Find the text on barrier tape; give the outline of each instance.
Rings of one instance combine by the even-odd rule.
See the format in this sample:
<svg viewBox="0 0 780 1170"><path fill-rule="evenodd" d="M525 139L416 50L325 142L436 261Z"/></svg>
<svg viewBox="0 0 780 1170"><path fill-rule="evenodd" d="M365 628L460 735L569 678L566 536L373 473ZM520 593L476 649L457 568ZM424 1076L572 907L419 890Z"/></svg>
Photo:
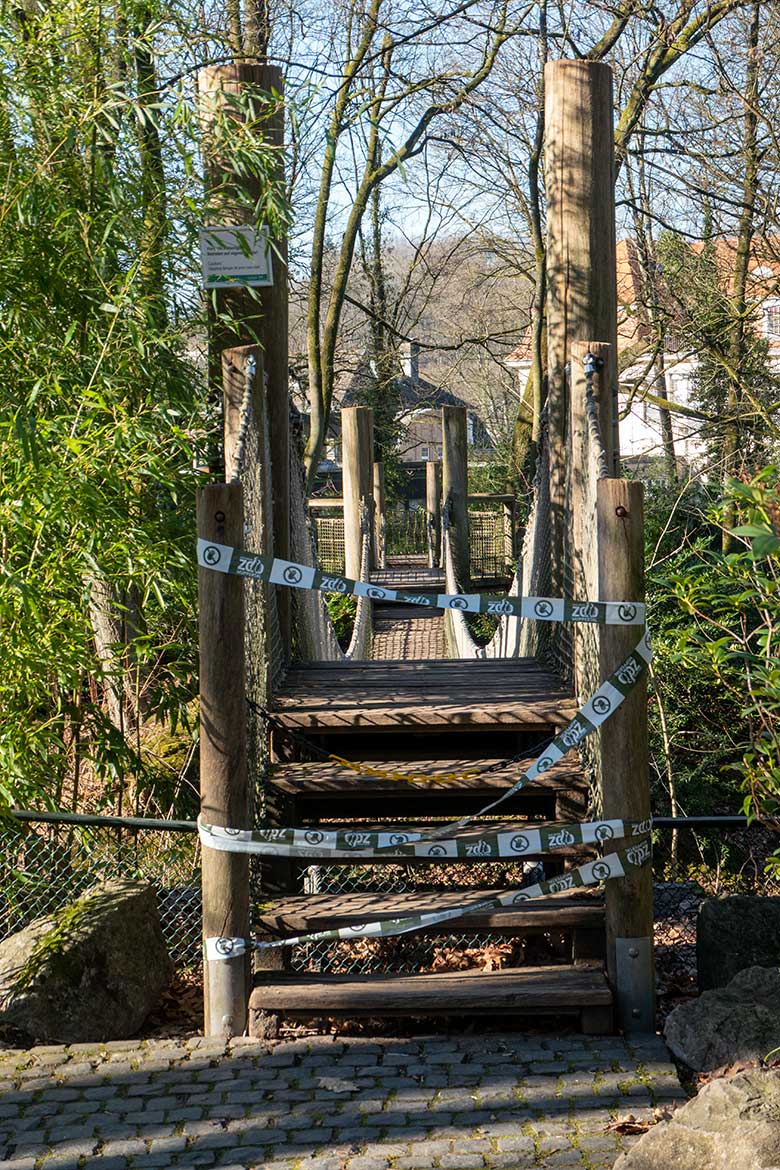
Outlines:
<svg viewBox="0 0 780 1170"><path fill-rule="evenodd" d="M602 845L613 839L647 836L651 829L651 821L605 820L581 823L517 828L501 831L493 829L467 837L435 838L430 834L419 832L342 830L333 831L301 828L246 830L211 825L198 818L198 829L201 842L205 847L219 851L260 855L324 859L343 858L369 859L387 856L447 859L469 858L492 859L515 858L568 848L580 844Z"/></svg>
<svg viewBox="0 0 780 1170"><path fill-rule="evenodd" d="M387 588L324 572L310 566L258 554L249 553L233 547L199 538L197 548L198 563L201 567L288 587L335 593L422 606L557 622L569 621L622 626L645 625L645 603L623 601L607 602L583 602L566 599L500 596L474 593L466 594L452 594L414 593Z"/></svg>

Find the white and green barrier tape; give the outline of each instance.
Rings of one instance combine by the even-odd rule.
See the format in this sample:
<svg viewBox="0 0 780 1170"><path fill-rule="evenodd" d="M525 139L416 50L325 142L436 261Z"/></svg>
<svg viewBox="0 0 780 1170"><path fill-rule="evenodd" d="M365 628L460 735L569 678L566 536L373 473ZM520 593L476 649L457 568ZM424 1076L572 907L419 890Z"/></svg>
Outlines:
<svg viewBox="0 0 780 1170"><path fill-rule="evenodd" d="M389 601L421 606L556 622L569 621L622 626L645 625L645 604L630 602L587 602L541 597L517 597L480 594L446 594L400 591L323 572L310 566L262 555L249 553L236 548L199 538L197 548L198 563L201 567L288 587L364 597L379 601Z"/></svg>
<svg viewBox="0 0 780 1170"><path fill-rule="evenodd" d="M462 916L520 904L551 894L599 884L611 878L619 878L640 869L649 862L651 851L649 839L645 838L629 848L615 852L571 870L564 874L519 890L514 890L438 912L387 919L274 940L254 940L232 937L208 937L204 944L206 959L212 961L229 960L250 951L305 944L323 941L354 940L358 938L394 936L430 927Z"/></svg>
<svg viewBox="0 0 780 1170"><path fill-rule="evenodd" d="M637 822L614 819L582 823L516 828L501 832L493 829L469 836L434 839L431 835L419 832L340 830L333 831L299 828L283 828L259 830L244 830L214 826L199 819L198 829L201 842L205 847L219 851L260 855L266 857L288 857L328 861L332 859L383 859L399 857L432 858L439 860L473 858L483 860L515 858L563 849L578 845L602 845L609 840L646 836L652 827L649 820Z"/></svg>

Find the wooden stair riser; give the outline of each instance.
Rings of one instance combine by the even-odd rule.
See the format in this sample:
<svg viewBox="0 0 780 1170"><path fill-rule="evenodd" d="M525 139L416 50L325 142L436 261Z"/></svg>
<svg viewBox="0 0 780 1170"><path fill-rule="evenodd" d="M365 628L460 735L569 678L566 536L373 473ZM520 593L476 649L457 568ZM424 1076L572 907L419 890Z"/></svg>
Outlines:
<svg viewBox="0 0 780 1170"><path fill-rule="evenodd" d="M527 1017L577 1015L584 1031L608 1031L611 1026L611 994L601 971L588 967L561 966L557 967L509 969L488 973L470 971L408 976L314 976L259 973L250 1000L250 1035L267 1035L268 1015L294 1019L365 1016L430 1018L464 1015Z"/></svg>

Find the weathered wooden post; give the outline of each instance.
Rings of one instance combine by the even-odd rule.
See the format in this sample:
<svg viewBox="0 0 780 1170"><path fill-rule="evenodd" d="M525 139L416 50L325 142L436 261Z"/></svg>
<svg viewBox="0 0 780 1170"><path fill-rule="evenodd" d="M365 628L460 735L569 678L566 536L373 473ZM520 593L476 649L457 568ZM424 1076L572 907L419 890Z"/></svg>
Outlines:
<svg viewBox="0 0 780 1170"><path fill-rule="evenodd" d="M373 568L382 569L386 568L386 513L385 490L385 470L383 461L374 461L373 466L374 531Z"/></svg>
<svg viewBox="0 0 780 1170"><path fill-rule="evenodd" d="M448 525L447 535L451 549L458 590L466 590L470 585L470 557L467 500L468 493L467 432L467 411L465 407L446 407L442 408L443 459L442 464L442 493L444 505L448 512Z"/></svg>
<svg viewBox="0 0 780 1170"><path fill-rule="evenodd" d="M606 882L607 969L616 996L619 1025L627 1031L653 1032L655 1028L655 987L653 953L653 874L649 863L626 878ZM645 674L599 731L602 783L602 816L642 821L650 817L650 796L647 727L647 687ZM644 542L643 487L639 482L604 477L597 484L597 525L599 600L644 601ZM600 673L603 680L629 655L641 636L641 627L604 626L600 628Z"/></svg>
<svg viewBox="0 0 780 1170"><path fill-rule="evenodd" d="M345 575L355 580L360 577L362 545L361 507L363 503L371 507L373 503L373 411L366 407L347 407L341 411L344 515Z"/></svg>
<svg viewBox="0 0 780 1170"><path fill-rule="evenodd" d="M441 530L441 461L429 459L426 463L426 511L428 550L428 568L437 568L440 564Z"/></svg>
<svg viewBox="0 0 780 1170"><path fill-rule="evenodd" d="M200 749L201 813L205 822L222 827L251 828L251 807L247 770L244 680L244 602L242 578L200 567L199 574L200 700ZM248 856L203 848L202 865L203 937L249 937L249 861ZM205 962L204 983L205 1033L214 1036L241 1035L246 1028L250 969L250 954ZM218 544L240 547L243 539L242 487L238 484L213 484L201 490L198 501L198 536Z"/></svg>
<svg viewBox="0 0 780 1170"><path fill-rule="evenodd" d="M564 587L566 521L568 394L566 374L572 340L600 338L611 346L609 367L605 371L606 385L617 394L617 313L614 190L614 142L611 68L602 62L560 59L545 66L545 185L547 200L547 267L548 411L550 463L551 590L560 596ZM615 434L604 434L611 457L610 473L617 474Z"/></svg>
<svg viewBox="0 0 780 1170"><path fill-rule="evenodd" d="M264 198L260 177L235 167L227 127L236 122L249 122L277 154L274 179L283 197L284 187L284 83L281 68L245 62L205 67L199 71L198 80L203 126L204 161L211 216L223 226L252 223L253 209ZM273 489L274 544L277 556L290 559L290 507L287 250L286 239L281 235L273 240L273 285L264 287L228 289L214 292L210 315L210 376L213 387L219 382L221 353L224 349L254 343L261 345L267 394ZM288 648L290 629L290 598L288 590L280 590L277 604L282 641Z"/></svg>

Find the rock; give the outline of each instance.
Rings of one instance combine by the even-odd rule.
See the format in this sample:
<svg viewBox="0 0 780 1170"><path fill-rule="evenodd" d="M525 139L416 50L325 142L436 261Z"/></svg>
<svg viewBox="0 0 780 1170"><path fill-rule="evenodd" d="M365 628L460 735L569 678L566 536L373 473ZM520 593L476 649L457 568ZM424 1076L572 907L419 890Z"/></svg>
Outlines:
<svg viewBox="0 0 780 1170"><path fill-rule="evenodd" d="M775 1170L780 1164L780 1071L753 1070L729 1080L719 1079L704 1086L696 1097L676 1112L670 1121L657 1124L639 1139L629 1152L621 1156L612 1170Z"/></svg>
<svg viewBox="0 0 780 1170"><path fill-rule="evenodd" d="M773 1049L780 1047L780 971L776 968L752 967L736 975L727 987L704 992L698 999L679 1005L668 1016L664 1030L664 1037L669 1048L678 1060L697 1071L708 1071L738 1062L764 1058Z"/></svg>
<svg viewBox="0 0 780 1170"><path fill-rule="evenodd" d="M734 896L707 899L700 907L697 924L697 965L699 989L703 991L726 986L740 970L755 966L768 967L780 967L780 897Z"/></svg>
<svg viewBox="0 0 780 1170"><path fill-rule="evenodd" d="M0 1026L13 1028L36 1042L71 1043L123 1039L135 1034L159 1000L172 975L172 965L163 941L154 889L145 883L121 880L99 885L52 917L39 919L0 943Z"/></svg>

